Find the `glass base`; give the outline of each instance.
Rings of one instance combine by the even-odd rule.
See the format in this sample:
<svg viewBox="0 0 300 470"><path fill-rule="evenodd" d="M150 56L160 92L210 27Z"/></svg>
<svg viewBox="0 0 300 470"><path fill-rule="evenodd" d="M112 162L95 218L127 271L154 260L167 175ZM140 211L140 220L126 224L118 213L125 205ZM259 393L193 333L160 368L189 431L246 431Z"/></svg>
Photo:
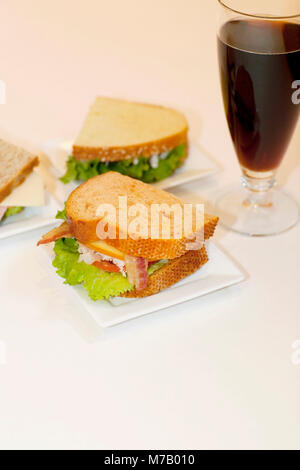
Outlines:
<svg viewBox="0 0 300 470"><path fill-rule="evenodd" d="M300 213L298 204L294 199L283 192L275 189L260 193L251 191L240 186L236 186L220 196L216 203L216 210L217 214L220 218L220 224L233 231L250 236L266 236L278 234L286 231L296 225L299 220Z"/></svg>

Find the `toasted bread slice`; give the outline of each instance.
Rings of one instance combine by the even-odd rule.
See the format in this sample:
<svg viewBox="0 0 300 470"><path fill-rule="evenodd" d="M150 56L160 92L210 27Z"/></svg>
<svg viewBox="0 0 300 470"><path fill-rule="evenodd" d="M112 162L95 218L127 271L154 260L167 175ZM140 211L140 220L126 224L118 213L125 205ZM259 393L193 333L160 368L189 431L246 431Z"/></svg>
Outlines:
<svg viewBox="0 0 300 470"><path fill-rule="evenodd" d="M184 203L179 199L171 194L139 181L115 172L108 173L94 177L81 185L72 192L67 201L66 210L71 232L80 241L84 244L98 240L97 225L104 218L96 214L100 205L109 204L116 210L115 222L110 222L110 228L116 229L114 239L108 238L104 241L122 252L133 256L145 258L149 260L168 259L173 259L183 255L188 251L187 244L189 240L184 237L180 238L176 236L176 217L173 212L167 214L170 224L170 235L168 239L151 237L152 230L151 221L151 204L165 204L169 207L175 205L183 210ZM140 204L147 208L148 237L132 232L131 221L129 217L128 230L126 235L119 225L119 196L127 198L127 208ZM204 231L204 238L208 240L213 234L219 218L204 214L204 226L197 228L195 214L193 211L193 218L192 233ZM159 217L157 229L160 235L162 232L162 217ZM133 218L137 217L136 213Z"/></svg>
<svg viewBox="0 0 300 470"><path fill-rule="evenodd" d="M102 97L98 97L89 112L78 137L73 146L73 155L75 159L84 161L98 159L102 161L117 161L141 156L150 157L170 150L187 141L188 124L184 115L173 109L158 106Z"/></svg>
<svg viewBox="0 0 300 470"><path fill-rule="evenodd" d="M184 255L171 261L153 274L148 279L148 284L146 288L140 291L135 290L123 293L121 297L136 298L146 297L157 293L175 284L195 272L209 260L204 246L201 250L189 251Z"/></svg>
<svg viewBox="0 0 300 470"><path fill-rule="evenodd" d="M0 139L0 203L8 196L10 195L14 188L22 184L30 173L32 172L33 168L39 164L39 158L25 150L12 144L6 142Z"/></svg>

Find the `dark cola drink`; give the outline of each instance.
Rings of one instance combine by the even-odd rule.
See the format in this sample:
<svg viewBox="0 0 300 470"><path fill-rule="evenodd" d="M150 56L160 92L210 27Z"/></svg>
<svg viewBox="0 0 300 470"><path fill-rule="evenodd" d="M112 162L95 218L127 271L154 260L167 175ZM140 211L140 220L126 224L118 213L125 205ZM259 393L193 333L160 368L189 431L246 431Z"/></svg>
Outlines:
<svg viewBox="0 0 300 470"><path fill-rule="evenodd" d="M276 169L280 163L285 153L296 125L300 109L299 100L293 98L296 92L295 87L300 84L300 24L269 20L260 21L256 20L233 20L224 24L220 31L218 39L218 48L222 90L226 115L231 135L240 164L246 169L257 172L263 172Z"/></svg>

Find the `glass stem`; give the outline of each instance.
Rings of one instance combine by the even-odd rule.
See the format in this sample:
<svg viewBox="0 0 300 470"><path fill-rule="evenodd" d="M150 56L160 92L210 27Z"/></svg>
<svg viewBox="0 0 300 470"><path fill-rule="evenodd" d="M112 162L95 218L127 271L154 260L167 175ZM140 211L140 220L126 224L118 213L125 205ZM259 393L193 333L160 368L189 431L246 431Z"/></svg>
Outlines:
<svg viewBox="0 0 300 470"><path fill-rule="evenodd" d="M242 185L246 190L246 197L243 203L244 206L247 206L266 208L272 207L273 203L272 198L272 189L276 183L275 175L275 171L265 172L261 173L257 172L252 172L249 170L242 168L243 174L241 178Z"/></svg>

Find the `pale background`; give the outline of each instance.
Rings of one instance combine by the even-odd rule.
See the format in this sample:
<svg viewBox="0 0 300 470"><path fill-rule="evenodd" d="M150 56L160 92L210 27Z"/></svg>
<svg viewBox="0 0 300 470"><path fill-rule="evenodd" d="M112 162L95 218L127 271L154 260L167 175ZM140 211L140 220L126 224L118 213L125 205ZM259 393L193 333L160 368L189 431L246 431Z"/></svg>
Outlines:
<svg viewBox="0 0 300 470"><path fill-rule="evenodd" d="M217 239L244 268L250 277L245 283L118 327L103 334L85 312L65 297L67 288L58 289L54 273L48 275L35 247L42 230L0 242L0 339L6 343L8 364L0 367L0 448L300 448L300 365L292 364L293 342L300 339L299 247L300 225L284 235L267 239L249 239L218 230ZM224 170L219 176L186 186L174 193L190 192L211 200L224 184L238 178L239 171L230 141L222 109L217 68L215 33L218 6L214 0L84 0L11 0L0 5L0 47L1 79L7 83L7 104L0 106L0 126L3 131L34 144L51 139L72 139L76 134L88 107L97 93L173 105L185 111L191 123L191 133L205 150L223 166ZM279 175L279 180L300 201L299 126Z"/></svg>

